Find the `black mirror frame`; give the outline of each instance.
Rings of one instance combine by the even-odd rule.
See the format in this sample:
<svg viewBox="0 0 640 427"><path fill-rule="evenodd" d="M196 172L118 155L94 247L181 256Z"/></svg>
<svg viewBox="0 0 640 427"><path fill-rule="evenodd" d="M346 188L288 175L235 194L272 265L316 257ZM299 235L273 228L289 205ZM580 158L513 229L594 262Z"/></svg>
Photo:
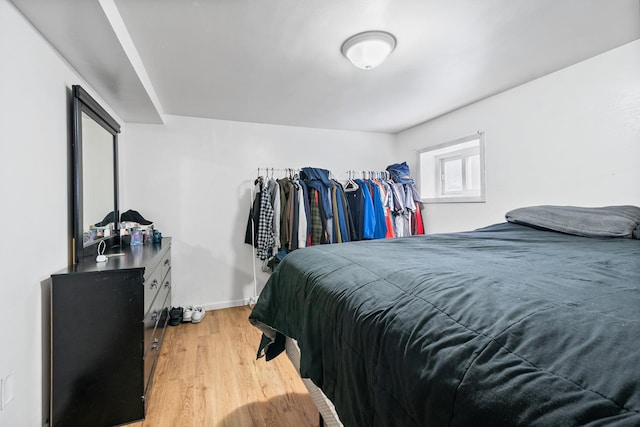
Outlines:
<svg viewBox="0 0 640 427"><path fill-rule="evenodd" d="M73 194L73 221L72 250L73 264L80 264L86 256L95 256L97 251L96 245L101 241L105 241L108 248L119 242L118 222L119 218L118 189L118 156L117 143L120 126L80 85L72 85L73 104L72 145L72 158L73 166L72 170ZM82 116L83 112L94 120L113 136L114 201L113 206L115 229L114 235L93 242L85 247L83 243L83 200L82 133Z"/></svg>

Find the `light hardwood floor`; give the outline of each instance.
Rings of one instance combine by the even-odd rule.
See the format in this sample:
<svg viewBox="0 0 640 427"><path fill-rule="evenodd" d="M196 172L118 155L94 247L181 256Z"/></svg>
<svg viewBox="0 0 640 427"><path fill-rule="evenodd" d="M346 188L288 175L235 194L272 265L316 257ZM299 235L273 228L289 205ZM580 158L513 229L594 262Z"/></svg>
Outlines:
<svg viewBox="0 0 640 427"><path fill-rule="evenodd" d="M247 321L250 311L247 306L221 310L208 311L200 324L185 323L174 327L168 326L153 381L146 420L128 425L130 427L241 427L262 426L295 427L318 426L319 415L296 370L284 354L269 362L255 358L261 333Z"/></svg>

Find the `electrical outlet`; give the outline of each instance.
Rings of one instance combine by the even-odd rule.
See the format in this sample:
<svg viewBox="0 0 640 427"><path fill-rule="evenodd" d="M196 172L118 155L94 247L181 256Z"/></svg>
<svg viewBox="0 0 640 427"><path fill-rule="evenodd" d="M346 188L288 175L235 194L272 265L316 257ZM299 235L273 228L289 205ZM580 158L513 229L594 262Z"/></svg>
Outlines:
<svg viewBox="0 0 640 427"><path fill-rule="evenodd" d="M13 400L14 396L14 371L10 371L8 375L0 380L0 410L5 409L9 403Z"/></svg>

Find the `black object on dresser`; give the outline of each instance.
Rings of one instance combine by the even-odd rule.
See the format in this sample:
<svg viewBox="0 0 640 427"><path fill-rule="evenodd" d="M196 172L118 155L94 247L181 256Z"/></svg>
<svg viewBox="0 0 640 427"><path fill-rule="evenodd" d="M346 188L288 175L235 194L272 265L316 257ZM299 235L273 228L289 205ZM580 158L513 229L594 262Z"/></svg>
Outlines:
<svg viewBox="0 0 640 427"><path fill-rule="evenodd" d="M166 328L171 301L170 238L163 238L161 243L114 248L123 255L109 257L106 263L99 264L87 258L85 262L52 275L50 288L51 296L50 324L51 334L51 368L50 427L77 426L110 426L123 424L143 419L153 374Z"/></svg>

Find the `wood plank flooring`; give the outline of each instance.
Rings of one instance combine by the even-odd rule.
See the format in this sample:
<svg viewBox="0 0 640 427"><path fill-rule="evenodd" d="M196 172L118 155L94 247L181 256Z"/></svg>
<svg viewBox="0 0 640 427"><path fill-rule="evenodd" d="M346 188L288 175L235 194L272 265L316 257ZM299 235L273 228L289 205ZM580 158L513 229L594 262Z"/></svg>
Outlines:
<svg viewBox="0 0 640 427"><path fill-rule="evenodd" d="M269 362L262 359L256 360L255 356L261 333L247 321L250 311L247 306L221 310L208 311L200 324L185 323L174 327L168 326L152 385L146 419L127 426L136 427L293 427L318 426L319 415L307 391L293 366L284 354Z"/></svg>

